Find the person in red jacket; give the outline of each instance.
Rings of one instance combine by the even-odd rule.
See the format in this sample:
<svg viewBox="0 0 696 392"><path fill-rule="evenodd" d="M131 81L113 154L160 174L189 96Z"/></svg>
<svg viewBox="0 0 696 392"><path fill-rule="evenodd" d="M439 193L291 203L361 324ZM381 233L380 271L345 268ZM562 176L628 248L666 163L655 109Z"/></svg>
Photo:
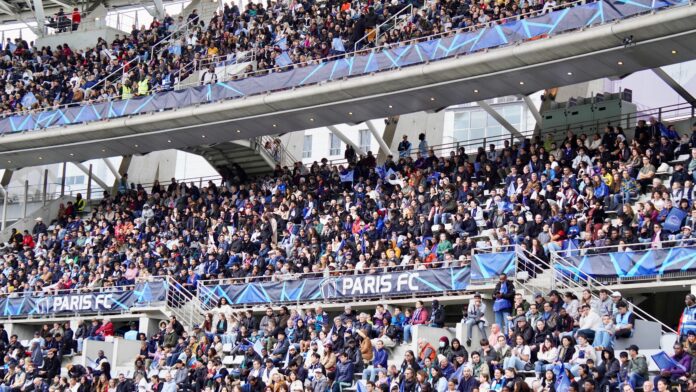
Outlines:
<svg viewBox="0 0 696 392"><path fill-rule="evenodd" d="M419 300L416 303L416 308L413 312L410 321L404 327L404 343L411 343L411 331L413 326L420 325L426 325L429 319L429 314L427 309L423 306L423 302Z"/></svg>
<svg viewBox="0 0 696 392"><path fill-rule="evenodd" d="M112 322L107 318L105 318L102 325L96 330L95 335L89 338L91 340L95 340L104 341L106 337L114 335L114 327Z"/></svg>

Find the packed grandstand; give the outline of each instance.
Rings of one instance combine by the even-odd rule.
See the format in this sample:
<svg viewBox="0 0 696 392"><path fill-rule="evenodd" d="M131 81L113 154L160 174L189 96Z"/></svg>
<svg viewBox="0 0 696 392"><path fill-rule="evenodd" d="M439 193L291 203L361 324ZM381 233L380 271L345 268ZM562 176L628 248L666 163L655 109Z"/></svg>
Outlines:
<svg viewBox="0 0 696 392"><path fill-rule="evenodd" d="M201 72L190 85L215 83L219 81L214 68L221 64L245 60L248 67L237 75L227 75L234 78L280 71L295 67L303 67L353 52L375 47L398 46L400 42L424 40L450 36L459 31L469 31L497 23L542 15L553 10L580 5L580 2L526 2L512 1L495 5L452 2L425 5L421 2L355 2L330 0L319 5L311 2L274 2L267 4L250 2L241 9L236 4L227 4L209 20L202 20L195 9L188 15L166 16L160 20L156 18L147 26L133 26L130 34L117 35L110 43L100 37L94 46L77 50L65 43L52 47L39 47L21 38L7 39L2 48L4 52L0 86L4 92L1 105L3 114L53 108L89 102L104 102L116 99L124 99L172 90L193 73ZM398 28L377 29L385 23Z"/></svg>
<svg viewBox="0 0 696 392"><path fill-rule="evenodd" d="M250 176L238 165L215 180L195 182L172 178L169 183L129 184L127 173L100 196L78 194L48 219L37 218L27 230L14 230L0 248L0 355L0 392L570 392L696 391L696 295L680 294L679 303L664 304L680 316L659 321L622 293L622 279L683 277L696 261L696 156L696 122L681 133L658 117L643 117L629 130L612 121L595 133L571 126L563 138L558 132L539 132L471 145L437 149L424 128L416 141L396 134L394 155L355 150L349 142L341 161L282 162L280 139L263 139L276 166L270 175ZM249 64L230 80L302 68L346 56L374 53L429 38L453 38L457 31L490 28L508 42L498 25L587 5L585 1L290 1L224 5L207 21L197 13L162 17L109 41L99 37L93 47L77 50L66 44L40 48L20 37L4 43L0 74L0 109L12 132L71 125L54 114L14 124L12 116L61 107L77 107L76 124L87 103L142 97L191 85L216 85L219 65ZM569 30L585 28L604 19L604 5L583 9L569 19ZM666 0L648 5L628 0L606 5L607 14L623 7L653 10L673 4ZM79 28L81 15L76 8L69 21L65 15L57 17L61 34ZM557 28L549 24L530 23L518 28ZM527 30L525 40L545 37ZM419 48L410 54L425 63ZM445 54L454 54L455 36ZM208 93L208 101L226 98ZM7 205L5 182L0 187Z"/></svg>
<svg viewBox="0 0 696 392"><path fill-rule="evenodd" d="M63 206L53 222L36 221L32 231L15 232L3 250L2 290L7 298L39 298L64 293L107 292L166 276L195 296L204 281L248 284L334 276L366 276L389 272L470 268L476 251L504 252L517 248L530 255L524 267L532 276L545 270L551 257L562 252L588 252L601 248L620 251L666 249L692 244L696 217L693 201L696 196L696 123L692 134L675 138L662 123L640 121L629 139L620 127L607 126L602 134L569 134L560 144L537 137L501 147L481 148L471 157L462 149L440 157L429 146L424 133L416 144L404 138L398 146L398 154L379 166L371 153L360 157L348 149L344 165L329 165L327 161L276 168L272 176L250 178L240 175L199 186L174 180L147 188L123 181L114 194L107 193L92 206L80 196ZM0 329L4 361L2 391L204 391L341 391L355 389L414 392L439 391L585 391L693 389L696 361L692 362L696 341L696 304L689 294L669 366L651 377L646 357L637 344L613 350L622 340L631 339L638 325L632 307L618 291L585 289L579 298L572 292L516 293L516 285L500 272L490 302L478 294L457 305L458 320L445 318L445 307L437 300L399 305L375 304L371 311L354 311L348 304L342 312L328 314L317 301L266 309L260 315L220 297L201 322L185 326L173 316L153 334L138 332L137 322L118 331L108 316L82 321L76 327L60 322L38 329L33 338L23 340ZM103 351L87 364L64 364L90 341L111 341L121 333L126 340L141 341L139 354L129 362L129 370L115 375ZM451 329L455 320L466 328L466 339L413 339L418 327L432 327L436 332Z"/></svg>

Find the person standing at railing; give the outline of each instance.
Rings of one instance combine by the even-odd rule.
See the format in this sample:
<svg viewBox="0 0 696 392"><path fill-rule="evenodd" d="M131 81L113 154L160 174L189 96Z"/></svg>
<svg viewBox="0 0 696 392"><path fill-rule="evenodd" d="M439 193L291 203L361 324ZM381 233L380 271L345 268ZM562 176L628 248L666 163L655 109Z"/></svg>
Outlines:
<svg viewBox="0 0 696 392"><path fill-rule="evenodd" d="M499 281L496 285L493 296L494 296L494 303L493 308L495 316L495 323L501 326L504 335L508 336L508 329L507 320L511 313L513 300L515 295L514 285L507 279L507 275L503 273L499 275Z"/></svg>
<svg viewBox="0 0 696 392"><path fill-rule="evenodd" d="M407 135L403 135L402 140L398 145L399 158L401 158L410 157L412 144L408 141L408 137Z"/></svg>
<svg viewBox="0 0 696 392"><path fill-rule="evenodd" d="M79 8L75 7L71 15L72 29L72 31L76 31L78 28L81 22L81 14L78 9Z"/></svg>

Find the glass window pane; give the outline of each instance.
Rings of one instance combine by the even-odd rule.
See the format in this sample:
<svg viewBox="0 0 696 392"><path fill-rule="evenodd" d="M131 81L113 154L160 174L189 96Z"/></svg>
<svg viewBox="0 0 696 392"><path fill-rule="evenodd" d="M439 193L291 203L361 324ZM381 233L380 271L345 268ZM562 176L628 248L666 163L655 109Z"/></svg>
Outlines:
<svg viewBox="0 0 696 392"><path fill-rule="evenodd" d="M453 127L455 131L458 130L463 130L468 128L469 126L469 122L470 114L467 110L467 112L455 113L454 118L454 125Z"/></svg>
<svg viewBox="0 0 696 392"><path fill-rule="evenodd" d="M471 118L470 127L473 128L484 128L486 125L486 120L487 114L483 111L475 111L471 112Z"/></svg>

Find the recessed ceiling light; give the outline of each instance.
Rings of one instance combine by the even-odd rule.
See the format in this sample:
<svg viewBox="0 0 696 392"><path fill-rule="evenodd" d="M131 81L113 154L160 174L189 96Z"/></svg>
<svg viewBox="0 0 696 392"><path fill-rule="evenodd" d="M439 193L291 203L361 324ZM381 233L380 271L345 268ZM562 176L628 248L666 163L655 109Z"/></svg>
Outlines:
<svg viewBox="0 0 696 392"><path fill-rule="evenodd" d="M520 85L524 85L524 81L520 81L519 83Z"/></svg>
<svg viewBox="0 0 696 392"><path fill-rule="evenodd" d="M135 144L134 147L137 148L140 146L137 144Z"/></svg>
<svg viewBox="0 0 696 392"><path fill-rule="evenodd" d="M202 139L203 138L207 137L205 135L201 135Z"/></svg>
<svg viewBox="0 0 696 392"><path fill-rule="evenodd" d="M8 160L7 163L12 163L12 161L10 160Z"/></svg>
<svg viewBox="0 0 696 392"><path fill-rule="evenodd" d="M276 126L277 128L277 124L276 124L271 125L275 128Z"/></svg>
<svg viewBox="0 0 696 392"><path fill-rule="evenodd" d="M430 101L435 101L435 99L436 98L432 97L431 96Z"/></svg>
<svg viewBox="0 0 696 392"><path fill-rule="evenodd" d="M73 156L74 156L74 153L71 153L68 155Z"/></svg>
<svg viewBox="0 0 696 392"><path fill-rule="evenodd" d="M101 152L105 152L107 150L103 149L102 148Z"/></svg>
<svg viewBox="0 0 696 392"><path fill-rule="evenodd" d="M479 94L479 90L478 89L474 89L473 92L477 94L478 92Z"/></svg>
<svg viewBox="0 0 696 392"><path fill-rule="evenodd" d="M388 108L392 109L394 107L392 105L388 105Z"/></svg>
<svg viewBox="0 0 696 392"><path fill-rule="evenodd" d="M574 74L571 72L567 72L568 77L569 76L572 76Z"/></svg>
<svg viewBox="0 0 696 392"><path fill-rule="evenodd" d="M171 140L167 140L168 144L169 143L173 142Z"/></svg>
<svg viewBox="0 0 696 392"><path fill-rule="evenodd" d="M348 112L348 115L351 116L353 115L353 112Z"/></svg>
<svg viewBox="0 0 696 392"><path fill-rule="evenodd" d="M236 132L239 133L241 132L240 129L237 129Z"/></svg>
<svg viewBox="0 0 696 392"><path fill-rule="evenodd" d="M674 55L676 55L678 53L677 50L673 50L670 52Z"/></svg>
<svg viewBox="0 0 696 392"><path fill-rule="evenodd" d="M623 62L622 61L618 61L617 64L619 65L623 65Z"/></svg>
<svg viewBox="0 0 696 392"><path fill-rule="evenodd" d="M310 120L309 118L310 122L314 122L315 121L314 118L310 118Z"/></svg>
<svg viewBox="0 0 696 392"><path fill-rule="evenodd" d="M40 156L37 158L40 160L44 159Z"/></svg>

